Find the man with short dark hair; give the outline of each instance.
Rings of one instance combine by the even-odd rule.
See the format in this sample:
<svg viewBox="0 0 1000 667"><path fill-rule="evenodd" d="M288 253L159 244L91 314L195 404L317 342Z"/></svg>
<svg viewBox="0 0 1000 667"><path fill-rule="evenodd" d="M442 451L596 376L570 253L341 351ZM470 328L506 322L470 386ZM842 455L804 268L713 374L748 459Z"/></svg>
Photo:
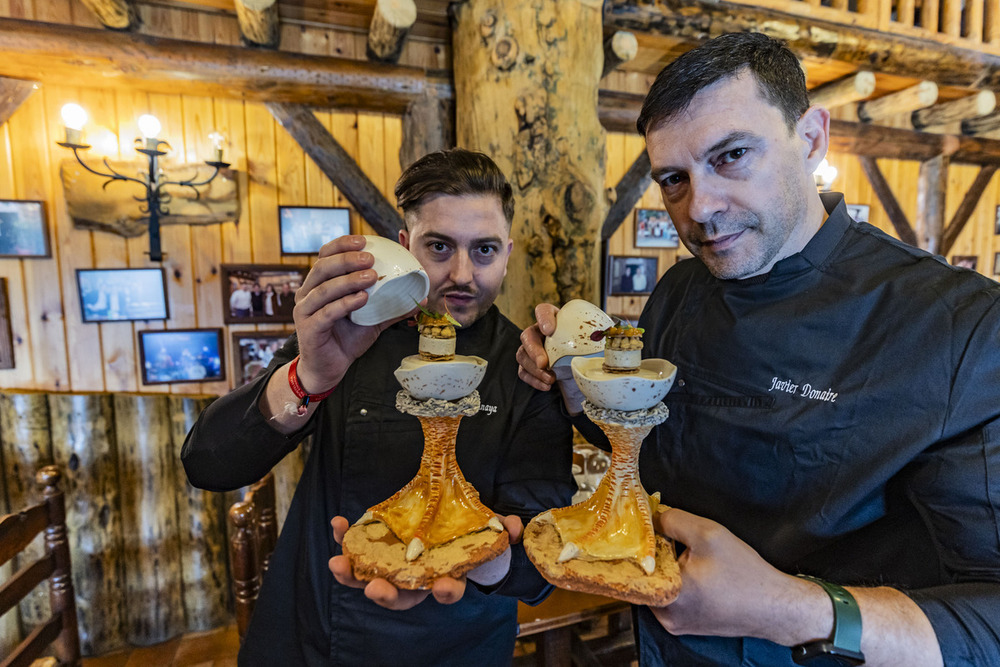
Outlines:
<svg viewBox="0 0 1000 667"><path fill-rule="evenodd" d="M505 555L473 571L467 578L437 580L432 591L399 591L382 578L366 584L355 580L331 529L331 518L338 538L369 507L388 498L410 481L418 468L424 441L418 420L394 408L399 385L392 374L404 357L418 353L418 333L404 321L359 327L347 317L367 302L366 289L377 280L363 236L344 236L326 244L297 294L294 314L297 330L260 378L213 403L194 426L181 453L185 468L194 485L217 490L237 488L258 479L310 433L314 443L275 550L240 656L240 665L508 665L516 636L516 597L535 604L550 591L517 544ZM405 170L395 190L407 224L398 236L423 265L429 277L428 309L451 313L458 322L457 353L480 356L489 362L479 389L482 405L479 414L464 419L458 431L456 453L459 465L487 507L501 515L513 541L518 541L522 523L548 507L568 504L575 487L571 473L571 429L554 396L533 390L517 379L518 330L494 306L511 250L512 190L503 175L487 155L457 149L427 155ZM295 410L298 400L289 385L290 362L297 357L296 379L305 392L321 395L335 387L327 399L309 403L305 417Z"/></svg>
<svg viewBox="0 0 1000 667"><path fill-rule="evenodd" d="M683 585L675 603L661 609L637 609L642 665L851 665L989 665L1000 657L1000 314L1000 285L849 219L842 195L818 195L811 175L828 149L829 113L809 105L803 75L794 55L780 43L758 34L732 34L712 40L669 64L653 83L637 125L646 140L653 175L681 240L698 260L675 264L659 281L643 312L644 356L666 358L678 366L677 380L665 399L671 416L645 440L638 466L645 486L673 508L658 516L658 529L687 547L679 558ZM580 408L573 380L549 372L541 337L554 331L554 307L541 304L536 325L524 332L518 356L524 379L542 390L557 381L572 412ZM591 439L599 436L589 423L580 423Z"/></svg>

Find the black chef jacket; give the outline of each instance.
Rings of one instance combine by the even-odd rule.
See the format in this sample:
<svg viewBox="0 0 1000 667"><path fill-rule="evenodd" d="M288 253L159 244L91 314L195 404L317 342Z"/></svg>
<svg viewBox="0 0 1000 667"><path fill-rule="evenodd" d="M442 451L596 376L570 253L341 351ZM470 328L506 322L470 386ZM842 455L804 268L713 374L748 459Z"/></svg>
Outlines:
<svg viewBox="0 0 1000 667"><path fill-rule="evenodd" d="M1000 659L1000 296L1000 284L895 240L871 226L849 220L841 195L823 196L830 218L801 252L778 262L768 274L743 280L718 280L697 260L682 261L668 271L656 287L639 321L644 328L645 356L664 358L679 366L675 383L665 400L671 416L645 440L640 457L640 476L647 491L661 491L665 503L720 522L783 572L809 574L847 585L888 585L905 590L931 619L947 665L996 665ZM642 664L792 666L789 649L760 639L668 635L647 608L638 609Z"/></svg>
<svg viewBox="0 0 1000 667"><path fill-rule="evenodd" d="M395 409L395 395L401 388L392 374L403 357L417 353L417 331L405 322L386 329L371 348L353 364L335 393L322 402L306 427L288 438L267 425L256 404L272 373L298 354L294 335L278 353L263 376L213 403L195 424L184 445L182 459L192 485L213 490L234 489L259 479L308 434L314 434L314 443L281 532L239 659L239 665L509 665L516 635L516 596L536 604L551 590L529 562L521 545L514 546L510 576L490 596L470 583L461 602L444 606L429 598L409 611L387 611L365 598L362 591L337 584L328 568L328 558L342 551L333 538L329 520L337 514L355 522L367 508L394 494L416 474L424 442L418 419ZM567 505L576 487L571 474L571 428L560 411L557 394L536 392L518 379L515 357L520 332L495 307L471 326L458 329L457 353L483 357L489 363L479 390L482 405L477 416L463 418L458 431L456 457L465 477L476 487L485 505L501 515L518 514L525 523L544 508Z"/></svg>

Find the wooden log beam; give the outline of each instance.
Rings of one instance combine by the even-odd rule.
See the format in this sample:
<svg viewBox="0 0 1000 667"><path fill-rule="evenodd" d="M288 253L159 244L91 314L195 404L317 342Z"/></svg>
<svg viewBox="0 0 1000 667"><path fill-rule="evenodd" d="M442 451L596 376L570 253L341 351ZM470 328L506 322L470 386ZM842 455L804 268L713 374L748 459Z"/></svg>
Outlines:
<svg viewBox="0 0 1000 667"><path fill-rule="evenodd" d="M417 9L413 0L377 0L369 30L366 51L368 59L379 62L395 64L399 60L407 35L417 19Z"/></svg>
<svg viewBox="0 0 1000 667"><path fill-rule="evenodd" d="M996 94L989 90L983 90L973 95L958 99L934 105L930 107L914 111L911 116L911 121L914 128L919 130L928 127L962 121L969 119L979 118L991 113L996 108Z"/></svg>
<svg viewBox="0 0 1000 667"><path fill-rule="evenodd" d="M633 33L626 31L616 31L610 37L606 39L603 46L604 58L602 78L621 65L634 59L638 51L638 42L636 37Z"/></svg>
<svg viewBox="0 0 1000 667"><path fill-rule="evenodd" d="M38 87L37 82L0 77L0 127L6 122Z"/></svg>
<svg viewBox="0 0 1000 667"><path fill-rule="evenodd" d="M884 119L897 114L911 112L931 106L938 98L938 86L930 81L922 81L916 85L884 96L877 99L863 102L858 105L857 112L859 120L866 122L873 122Z"/></svg>
<svg viewBox="0 0 1000 667"><path fill-rule="evenodd" d="M886 32L804 16L796 17L771 9L718 0L608 0L604 6L606 30L629 30L653 36L658 35L681 39L695 45L727 32L761 32L785 40L791 49L802 57L841 61L884 73L925 79L941 85L974 88L995 88L1000 82L1000 56L980 52L975 49L936 42L911 36Z"/></svg>
<svg viewBox="0 0 1000 667"><path fill-rule="evenodd" d="M82 4L86 6L106 28L117 30L131 30L140 24L138 13L130 0L82 0Z"/></svg>
<svg viewBox="0 0 1000 667"><path fill-rule="evenodd" d="M863 170L875 193L887 214L899 238L904 242L914 246L917 246L917 238L910 224L892 192L891 188L877 164L876 158L868 156L861 156L859 160Z"/></svg>
<svg viewBox="0 0 1000 667"><path fill-rule="evenodd" d="M969 118L961 122L961 132L965 135L978 135L990 133L1000 129L1000 110L996 110L986 115L976 118Z"/></svg>
<svg viewBox="0 0 1000 667"><path fill-rule="evenodd" d="M401 169L405 169L419 158L429 153L455 147L454 108L453 100L440 97L436 89L431 87L417 100L409 106L402 119L402 140L399 153Z"/></svg>
<svg viewBox="0 0 1000 667"><path fill-rule="evenodd" d="M233 0L236 11L241 37L244 43L251 46L258 46L268 48L276 48L280 40L280 23L277 0Z"/></svg>
<svg viewBox="0 0 1000 667"><path fill-rule="evenodd" d="M606 240L610 238L633 209L639 201L652 182L650 162L647 151L643 149L615 188L616 198L609 210L601 229L601 239Z"/></svg>
<svg viewBox="0 0 1000 667"><path fill-rule="evenodd" d="M403 226L403 220L394 206L389 203L354 160L307 107L300 105L275 102L266 104L269 111L299 144L305 152L374 229L384 237L397 240L399 231Z"/></svg>
<svg viewBox="0 0 1000 667"><path fill-rule="evenodd" d="M874 92L876 85L876 78L873 73L866 71L861 71L835 81L817 87L809 91L809 99L811 104L830 109L868 98Z"/></svg>
<svg viewBox="0 0 1000 667"><path fill-rule="evenodd" d="M233 98L256 101L293 102L325 107L401 113L429 84L424 70L334 58L165 39L130 33L119 33L67 25L0 18L0 75L60 85L79 86L82 81L100 82L101 87L122 90Z"/></svg>
<svg viewBox="0 0 1000 667"><path fill-rule="evenodd" d="M940 155L921 163L918 178L916 237L920 248L938 255L944 225L944 208L947 186L948 156Z"/></svg>
<svg viewBox="0 0 1000 667"><path fill-rule="evenodd" d="M998 165L988 165L982 167L963 199L941 236L940 248L939 253L946 256L950 251L959 235L970 218L987 186L998 169Z"/></svg>

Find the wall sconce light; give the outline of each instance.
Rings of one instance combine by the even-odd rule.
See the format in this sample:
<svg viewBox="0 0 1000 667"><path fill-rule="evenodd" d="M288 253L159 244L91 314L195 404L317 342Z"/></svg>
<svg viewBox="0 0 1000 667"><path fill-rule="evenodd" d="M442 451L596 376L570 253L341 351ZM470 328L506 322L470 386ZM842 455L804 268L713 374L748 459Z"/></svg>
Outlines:
<svg viewBox="0 0 1000 667"><path fill-rule="evenodd" d="M824 158L813 173L815 183L818 189L823 192L827 192L831 190L832 185L838 174L838 169L832 165Z"/></svg>
<svg viewBox="0 0 1000 667"><path fill-rule="evenodd" d="M112 181L128 181L139 184L145 191L145 197L135 197L136 201L145 202L139 209L149 217L148 226L150 240L149 253L150 261L163 262L160 240L160 217L170 213L164 205L169 204L172 196L163 189L170 186L189 187L195 192L196 197L201 196L198 188L212 182L222 169L229 167L229 163L223 161L223 135L216 132L210 135L215 148L215 159L204 163L215 170L205 180L197 180L197 174L188 180L167 181L159 167L159 158L167 154L161 147L170 150L169 144L157 137L162 129L157 117L147 114L139 117L138 124L142 137L135 139L136 150L147 157L148 169L137 178L124 175L112 168L106 158L103 162L106 171L93 168L85 163L80 156L79 151L90 149L89 145L82 143L82 129L87 120L87 113L80 105L71 103L62 107L62 116L65 127L65 141L56 143L60 146L71 149L78 163L89 172L108 179L104 184L105 189Z"/></svg>

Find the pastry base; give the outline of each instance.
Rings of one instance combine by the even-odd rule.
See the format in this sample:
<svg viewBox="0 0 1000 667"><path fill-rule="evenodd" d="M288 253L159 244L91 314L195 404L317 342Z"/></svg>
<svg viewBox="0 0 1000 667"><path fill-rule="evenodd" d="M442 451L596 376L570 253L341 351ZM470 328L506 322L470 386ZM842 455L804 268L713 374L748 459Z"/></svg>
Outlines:
<svg viewBox="0 0 1000 667"><path fill-rule="evenodd" d="M559 563L558 558L564 545L554 523L532 520L524 530L524 545L529 558L545 579L558 587L570 590L602 595L636 604L652 606L664 606L670 604L680 592L681 582L680 572L672 544L661 535L656 535L656 566L652 574L646 574L637 562L627 559L618 559L605 561L574 559Z"/></svg>
<svg viewBox="0 0 1000 667"><path fill-rule="evenodd" d="M382 521L375 521L367 524L352 526L345 535L342 546L344 554L349 557L355 578L362 581L370 581L376 578L384 578L398 588L409 590L425 590L431 588L434 581L446 576L456 578L502 554L509 545L508 532L487 529L459 537L442 545L428 548L413 561L406 561L405 554L407 545L400 541Z"/></svg>

